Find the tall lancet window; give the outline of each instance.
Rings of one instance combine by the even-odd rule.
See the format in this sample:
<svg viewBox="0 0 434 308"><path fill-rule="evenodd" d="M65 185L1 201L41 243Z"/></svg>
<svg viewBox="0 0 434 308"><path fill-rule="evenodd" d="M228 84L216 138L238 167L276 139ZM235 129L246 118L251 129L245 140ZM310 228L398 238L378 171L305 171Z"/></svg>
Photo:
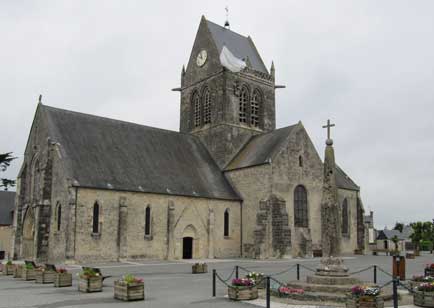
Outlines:
<svg viewBox="0 0 434 308"><path fill-rule="evenodd" d="M262 97L260 92L258 91L260 90L255 89L253 93L253 96L251 102L251 126L255 127L259 127L260 116L259 114L260 110L260 106L262 103Z"/></svg>
<svg viewBox="0 0 434 308"><path fill-rule="evenodd" d="M61 219L62 215L61 212L62 208L60 203L58 201L57 206L57 231L60 231L61 227Z"/></svg>
<svg viewBox="0 0 434 308"><path fill-rule="evenodd" d="M342 205L342 234L346 234L345 235L349 234L349 222L348 203L346 198L345 198Z"/></svg>
<svg viewBox="0 0 434 308"><path fill-rule="evenodd" d="M247 107L249 100L249 92L248 90L244 85L241 89L240 95L239 98L239 122L242 123L247 123Z"/></svg>
<svg viewBox="0 0 434 308"><path fill-rule="evenodd" d="M204 118L203 123L206 124L211 123L211 99L210 92L208 88L206 88L203 93L203 106Z"/></svg>
<svg viewBox="0 0 434 308"><path fill-rule="evenodd" d="M229 236L229 211L227 208L224 213L224 236L227 237Z"/></svg>
<svg viewBox="0 0 434 308"><path fill-rule="evenodd" d="M307 193L305 187L301 185L299 185L295 188L294 193L294 221L295 227L308 227L308 214L307 197Z"/></svg>
<svg viewBox="0 0 434 308"><path fill-rule="evenodd" d="M192 99L193 106L194 112L194 120L193 118L194 123L194 127L198 127L201 126L201 109L200 98L198 92L194 92Z"/></svg>
<svg viewBox="0 0 434 308"><path fill-rule="evenodd" d="M148 236L151 234L151 210L150 206L147 206L145 212L145 235Z"/></svg>
<svg viewBox="0 0 434 308"><path fill-rule="evenodd" d="M92 232L95 233L99 233L100 229L99 228L99 222L100 208L98 202L95 202L93 208L93 213L92 228Z"/></svg>

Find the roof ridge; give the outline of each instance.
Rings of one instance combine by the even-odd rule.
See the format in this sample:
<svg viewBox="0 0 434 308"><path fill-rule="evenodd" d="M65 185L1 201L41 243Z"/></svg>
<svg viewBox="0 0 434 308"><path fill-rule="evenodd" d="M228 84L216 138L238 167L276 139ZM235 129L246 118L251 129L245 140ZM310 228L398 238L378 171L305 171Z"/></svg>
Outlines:
<svg viewBox="0 0 434 308"><path fill-rule="evenodd" d="M114 122L135 125L146 128L163 131L163 132L179 134L195 137L192 135L177 131L162 128L150 126L133 122L126 121L107 117L76 111L60 108L52 106L44 105L41 104L43 108L50 110L50 109L55 111L71 113L73 114L80 115L92 118L96 118Z"/></svg>
<svg viewBox="0 0 434 308"><path fill-rule="evenodd" d="M207 22L212 24L213 25L221 28L226 31L228 31L244 38L244 39L248 39L249 36L246 36L232 30L224 27L218 24L207 19L206 20Z"/></svg>

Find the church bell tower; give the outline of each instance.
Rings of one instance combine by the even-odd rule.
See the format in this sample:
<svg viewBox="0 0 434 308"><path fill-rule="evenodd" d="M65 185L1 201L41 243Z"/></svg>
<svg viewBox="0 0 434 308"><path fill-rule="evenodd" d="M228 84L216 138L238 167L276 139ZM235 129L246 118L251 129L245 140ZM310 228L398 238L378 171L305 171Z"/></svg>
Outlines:
<svg viewBox="0 0 434 308"><path fill-rule="evenodd" d="M181 75L181 85L180 132L197 135L206 146L220 168L224 168L252 136L271 131L275 129L275 96L274 65L271 66L270 73L266 68L250 36L246 37L232 31L227 27L222 27L207 20L202 16L187 68L183 67Z"/></svg>

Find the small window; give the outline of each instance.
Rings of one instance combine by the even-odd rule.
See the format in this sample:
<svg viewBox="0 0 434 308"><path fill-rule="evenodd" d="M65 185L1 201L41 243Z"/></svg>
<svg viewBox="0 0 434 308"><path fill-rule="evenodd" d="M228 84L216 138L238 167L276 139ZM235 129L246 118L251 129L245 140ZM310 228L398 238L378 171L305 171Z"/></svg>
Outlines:
<svg viewBox="0 0 434 308"><path fill-rule="evenodd" d="M227 237L229 236L229 211L230 210L226 209L224 215L224 236Z"/></svg>
<svg viewBox="0 0 434 308"><path fill-rule="evenodd" d="M346 198L345 198L342 205L342 234L348 235L347 234L349 233L348 208L348 203Z"/></svg>
<svg viewBox="0 0 434 308"><path fill-rule="evenodd" d="M145 235L150 235L151 231L151 210L150 206L147 206L145 212Z"/></svg>
<svg viewBox="0 0 434 308"><path fill-rule="evenodd" d="M208 88L206 88L203 95L203 101L204 119L204 124L212 123L211 122L211 99L210 92Z"/></svg>
<svg viewBox="0 0 434 308"><path fill-rule="evenodd" d="M61 221L62 213L61 215L62 208L60 203L58 203L57 206L57 231L60 231L61 227Z"/></svg>
<svg viewBox="0 0 434 308"><path fill-rule="evenodd" d="M299 167L303 167L303 158L300 154L299 159Z"/></svg>
<svg viewBox="0 0 434 308"><path fill-rule="evenodd" d="M247 106L249 99L249 95L248 90L244 85L241 89L240 95L239 98L239 122L242 123L247 123Z"/></svg>
<svg viewBox="0 0 434 308"><path fill-rule="evenodd" d="M93 207L93 225L92 232L95 233L99 233L99 214L100 210L99 205L96 201Z"/></svg>

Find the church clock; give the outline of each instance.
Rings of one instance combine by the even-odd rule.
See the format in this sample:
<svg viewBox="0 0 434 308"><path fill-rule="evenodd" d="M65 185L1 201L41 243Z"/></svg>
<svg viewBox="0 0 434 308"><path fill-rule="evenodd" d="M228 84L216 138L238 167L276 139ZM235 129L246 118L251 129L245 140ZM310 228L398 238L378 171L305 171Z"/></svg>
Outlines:
<svg viewBox="0 0 434 308"><path fill-rule="evenodd" d="M207 52L206 50L202 50L198 53L196 61L197 66L202 67L205 63L207 59Z"/></svg>

